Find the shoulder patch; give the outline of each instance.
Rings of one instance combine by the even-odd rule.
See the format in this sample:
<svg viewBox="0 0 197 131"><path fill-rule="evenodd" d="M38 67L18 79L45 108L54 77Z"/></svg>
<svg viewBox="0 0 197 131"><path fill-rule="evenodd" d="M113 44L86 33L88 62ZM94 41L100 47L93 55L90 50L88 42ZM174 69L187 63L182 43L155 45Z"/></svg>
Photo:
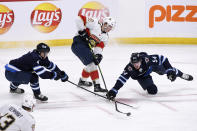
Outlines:
<svg viewBox="0 0 197 131"><path fill-rule="evenodd" d="M145 62L148 63L149 62L149 58L145 57Z"/></svg>
<svg viewBox="0 0 197 131"><path fill-rule="evenodd" d="M130 66L129 65L127 69L129 70L127 71L132 71L132 67Z"/></svg>

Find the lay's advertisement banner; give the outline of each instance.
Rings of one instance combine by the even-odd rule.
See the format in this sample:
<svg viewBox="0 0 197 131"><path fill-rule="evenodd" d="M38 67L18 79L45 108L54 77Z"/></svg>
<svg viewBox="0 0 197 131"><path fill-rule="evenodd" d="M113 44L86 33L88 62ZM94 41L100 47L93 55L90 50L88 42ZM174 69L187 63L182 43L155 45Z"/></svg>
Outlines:
<svg viewBox="0 0 197 131"><path fill-rule="evenodd" d="M17 2L0 2L0 41L19 41L38 40L42 40L65 39L72 39L76 33L76 29L75 20L78 15L82 15L90 17L94 17L99 19L107 16L111 16L116 17L116 11L117 3L112 0L105 1L105 0L94 1L90 1L86 0L82 1L77 0L71 1L65 1L61 0L57 1L19 1Z"/></svg>
<svg viewBox="0 0 197 131"><path fill-rule="evenodd" d="M180 43L197 44L197 0L137 0L135 1L129 0L75 0L71 1L63 0L0 0L0 48L3 47L1 43L5 43L6 47L10 47L10 45L16 45L17 42L23 45L32 44L32 41L36 43L40 41L45 42L45 40L52 40L51 45L62 45L66 44L70 45L72 43L72 39L75 35L77 31L75 21L76 17L79 15L101 19L104 17L110 16L116 19L116 28L110 33L110 38L115 38L114 42L121 43L176 43L174 44Z"/></svg>
<svg viewBox="0 0 197 131"><path fill-rule="evenodd" d="M8 32L14 22L14 14L13 10L9 9L8 7L4 5L0 5L0 13L1 17L0 30L0 34L3 34L7 32L7 30Z"/></svg>

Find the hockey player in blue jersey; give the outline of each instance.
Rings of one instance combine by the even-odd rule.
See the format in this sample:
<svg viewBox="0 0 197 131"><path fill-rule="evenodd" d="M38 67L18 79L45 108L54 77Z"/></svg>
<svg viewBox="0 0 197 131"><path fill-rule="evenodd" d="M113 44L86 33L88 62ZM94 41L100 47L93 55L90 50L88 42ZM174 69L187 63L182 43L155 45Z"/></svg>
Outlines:
<svg viewBox="0 0 197 131"><path fill-rule="evenodd" d="M138 81L138 82L144 90L147 90L148 94L154 95L157 94L158 88L157 90L157 86L154 84L151 74L150 76L151 72L155 72L159 74L159 75L163 75L166 74L168 79L172 81L175 81L176 78L179 77L185 80L192 81L193 79L194 78L190 75L183 73L179 70L173 67L172 67L167 58L161 55L149 55L145 52L142 52L138 53L132 53L129 64L128 63L123 72L119 77L114 86L106 95L108 99L114 99L116 96L118 92L118 91L125 83L130 77L133 79Z"/></svg>
<svg viewBox="0 0 197 131"><path fill-rule="evenodd" d="M5 66L5 76L8 81L10 81L10 92L12 93L16 93L20 94L24 93L24 90L17 87L21 84L26 84L30 83L30 85L34 94L35 98L42 101L47 101L48 99L46 96L42 95L40 90L39 83L39 77L43 79L46 79L57 80L61 79L62 83L68 80L68 75L63 71L59 69L57 65L50 61L49 62L48 55L49 51L50 53L50 48L47 44L43 43L37 44L37 48L32 51L25 54L19 58L12 60L7 64Z"/></svg>

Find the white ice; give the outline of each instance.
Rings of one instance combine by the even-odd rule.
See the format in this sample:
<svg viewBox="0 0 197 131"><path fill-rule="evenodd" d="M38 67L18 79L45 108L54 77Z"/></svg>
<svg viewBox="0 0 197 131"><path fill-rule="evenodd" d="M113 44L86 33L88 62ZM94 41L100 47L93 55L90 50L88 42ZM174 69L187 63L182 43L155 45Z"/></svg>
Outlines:
<svg viewBox="0 0 197 131"><path fill-rule="evenodd" d="M120 89L116 99L130 105L138 107L136 110L129 107L117 104L119 109L124 112L131 112L131 117L128 117L115 111L114 103L108 101L100 97L96 96L73 85L67 82L63 83L60 81L44 80L40 79L40 86L43 94L49 97L49 103L37 104L33 114L36 120L36 131L197 131L197 79L197 46L193 45L126 45L112 44L105 48L103 53L104 58L100 65L108 89L111 89L114 85L117 79L122 72L125 66L129 61L130 56L132 52L141 51L145 51L151 54L161 54L169 58L172 65L185 73L193 74L194 80L190 82L177 78L176 82L170 82L166 76L160 76L152 72L153 79L158 88L158 94L154 96L149 95L140 87L136 81L129 79L122 89ZM9 94L9 82L5 79L4 72L4 65L14 58L16 58L33 49L29 48L19 48L17 49L0 49L0 107L4 104L13 103L20 105L23 95ZM69 76L69 80L77 84L83 67L83 66L77 57L71 51L70 46L64 47L53 47L49 56L50 60L57 64L61 69L66 71ZM26 93L33 94L29 85L23 85L19 87L25 88ZM100 80L103 88L104 86L101 79ZM93 90L93 86L87 89Z"/></svg>

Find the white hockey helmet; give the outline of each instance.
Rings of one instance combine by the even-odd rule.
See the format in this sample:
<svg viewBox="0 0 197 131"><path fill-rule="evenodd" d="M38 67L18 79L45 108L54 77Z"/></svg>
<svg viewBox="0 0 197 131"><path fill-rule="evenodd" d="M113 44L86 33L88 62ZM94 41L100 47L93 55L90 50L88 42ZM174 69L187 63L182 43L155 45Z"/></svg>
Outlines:
<svg viewBox="0 0 197 131"><path fill-rule="evenodd" d="M112 27L112 31L115 27L116 26L116 22L114 18L110 17L104 17L102 21L102 24L108 23L107 24Z"/></svg>
<svg viewBox="0 0 197 131"><path fill-rule="evenodd" d="M36 102L32 95L27 95L25 96L24 97L22 102L22 106L27 108L31 109L32 112L34 107L36 103Z"/></svg>

